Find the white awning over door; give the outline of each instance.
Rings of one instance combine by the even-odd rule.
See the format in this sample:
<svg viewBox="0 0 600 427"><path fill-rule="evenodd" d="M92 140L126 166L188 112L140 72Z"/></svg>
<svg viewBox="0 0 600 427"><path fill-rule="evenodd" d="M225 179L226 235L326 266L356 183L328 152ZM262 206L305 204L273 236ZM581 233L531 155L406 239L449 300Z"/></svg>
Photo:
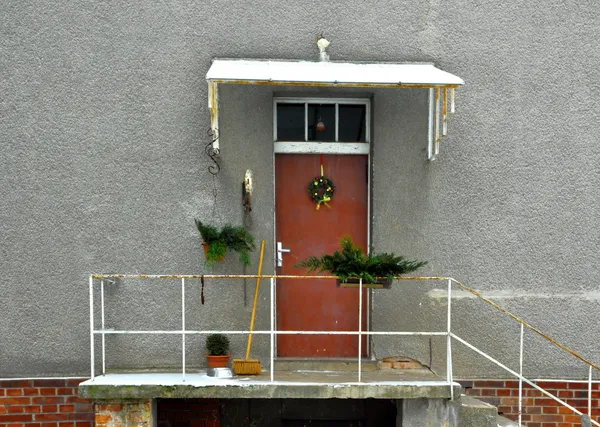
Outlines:
<svg viewBox="0 0 600 427"><path fill-rule="evenodd" d="M213 146L218 154L219 148L218 121L218 84L251 84L322 87L352 87L429 89L429 120L428 159L433 160L439 151L439 142L447 133L447 122L449 115L454 113L454 90L465 83L461 78L438 68L429 63L377 63L322 61L316 62L302 61L236 59L214 59L206 77L208 84L208 101L211 118L211 127L215 139Z"/></svg>
<svg viewBox="0 0 600 427"><path fill-rule="evenodd" d="M320 62L232 59L215 59L212 64L206 76L207 80L220 83L257 84L281 84L285 85L304 84L330 86L335 85L365 87L403 87L457 87L465 83L462 79L452 74L437 68L433 64L423 63L357 63L324 61Z"/></svg>

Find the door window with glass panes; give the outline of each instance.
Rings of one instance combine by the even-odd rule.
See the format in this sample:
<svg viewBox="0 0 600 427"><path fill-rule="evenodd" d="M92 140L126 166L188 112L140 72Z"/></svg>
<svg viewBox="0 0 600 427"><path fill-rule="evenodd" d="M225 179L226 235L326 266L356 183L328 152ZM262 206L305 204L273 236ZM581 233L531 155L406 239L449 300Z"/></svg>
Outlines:
<svg viewBox="0 0 600 427"><path fill-rule="evenodd" d="M364 144L368 146L369 141L370 103L369 99L313 99L291 98L276 98L274 106L274 141L280 145L287 142L358 144Z"/></svg>

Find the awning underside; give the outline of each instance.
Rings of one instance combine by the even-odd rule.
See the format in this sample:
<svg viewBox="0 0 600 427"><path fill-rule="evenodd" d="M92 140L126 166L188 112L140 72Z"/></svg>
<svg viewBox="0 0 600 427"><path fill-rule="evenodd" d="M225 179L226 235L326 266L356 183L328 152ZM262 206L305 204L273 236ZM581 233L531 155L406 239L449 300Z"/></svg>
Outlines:
<svg viewBox="0 0 600 427"><path fill-rule="evenodd" d="M429 88L429 118L427 159L434 160L439 151L439 143L447 134L447 120L455 111L455 89L464 84L462 79L427 63L357 63L322 61L318 62L238 59L214 59L206 77L208 84L208 104L211 117L211 127L214 140L212 144L214 155L218 155L220 148L218 125L218 84L257 84L297 86L345 87L400 88Z"/></svg>
<svg viewBox="0 0 600 427"><path fill-rule="evenodd" d="M222 83L256 84L260 83L283 84L308 84L323 85L380 86L455 87L465 84L461 78L437 68L431 64L423 63L356 63L324 61L320 62L230 59L215 59L212 64L206 76L206 80Z"/></svg>

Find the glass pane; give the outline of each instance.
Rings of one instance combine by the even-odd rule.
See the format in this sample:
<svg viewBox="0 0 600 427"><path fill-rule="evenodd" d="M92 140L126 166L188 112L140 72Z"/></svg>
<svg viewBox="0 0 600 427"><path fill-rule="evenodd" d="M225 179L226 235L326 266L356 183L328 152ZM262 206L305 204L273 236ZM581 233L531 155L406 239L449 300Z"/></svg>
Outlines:
<svg viewBox="0 0 600 427"><path fill-rule="evenodd" d="M335 141L335 104L308 104L308 141L317 141L330 142Z"/></svg>
<svg viewBox="0 0 600 427"><path fill-rule="evenodd" d="M339 142L366 142L366 105L343 105L339 104Z"/></svg>
<svg viewBox="0 0 600 427"><path fill-rule="evenodd" d="M305 104L299 104L277 103L277 141L305 141Z"/></svg>

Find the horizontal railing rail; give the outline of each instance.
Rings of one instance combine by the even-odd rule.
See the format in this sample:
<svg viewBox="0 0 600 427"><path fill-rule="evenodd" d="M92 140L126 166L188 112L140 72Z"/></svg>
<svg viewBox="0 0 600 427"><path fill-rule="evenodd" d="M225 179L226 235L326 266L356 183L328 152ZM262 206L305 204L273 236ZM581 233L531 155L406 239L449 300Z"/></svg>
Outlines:
<svg viewBox="0 0 600 427"><path fill-rule="evenodd" d="M531 325L527 322L460 282L450 277L432 276L401 276L393 279L399 281L447 281L447 319L445 331L362 331L362 309L363 281L359 281L359 298L358 331L326 331L276 330L274 323L274 292L276 279L320 280L340 279L336 276L294 275L224 275L220 274L186 275L113 274L91 274L89 278L90 324L91 378L95 378L95 335L101 335L102 375L106 375L106 335L151 334L182 335L182 380L185 381L186 365L185 339L189 335L205 335L215 333L238 335L256 334L270 336L270 381L274 383L274 360L275 336L296 334L303 335L358 335L358 382L362 383L362 336L447 336L446 373L446 381L450 389L450 397L454 399L452 356L452 339L460 343L519 379L519 425L522 421L523 383L526 383L583 418L587 416L588 424L600 427L600 423L592 419L592 394L593 370L600 371L600 367ZM185 325L185 281L189 279L249 279L251 278L270 279L270 318L271 322L269 330L188 330ZM113 279L181 279L181 303L182 311L181 318L182 326L180 330L118 330L105 328L105 308L104 293L105 281L113 281ZM520 324L520 341L519 372L513 370L452 332L452 284L455 284L509 317ZM588 385L588 415L584 414L574 407L523 376L523 363L524 331L525 327L561 350L565 351L589 366ZM100 280L101 329L94 329L94 295L93 290L94 280Z"/></svg>

